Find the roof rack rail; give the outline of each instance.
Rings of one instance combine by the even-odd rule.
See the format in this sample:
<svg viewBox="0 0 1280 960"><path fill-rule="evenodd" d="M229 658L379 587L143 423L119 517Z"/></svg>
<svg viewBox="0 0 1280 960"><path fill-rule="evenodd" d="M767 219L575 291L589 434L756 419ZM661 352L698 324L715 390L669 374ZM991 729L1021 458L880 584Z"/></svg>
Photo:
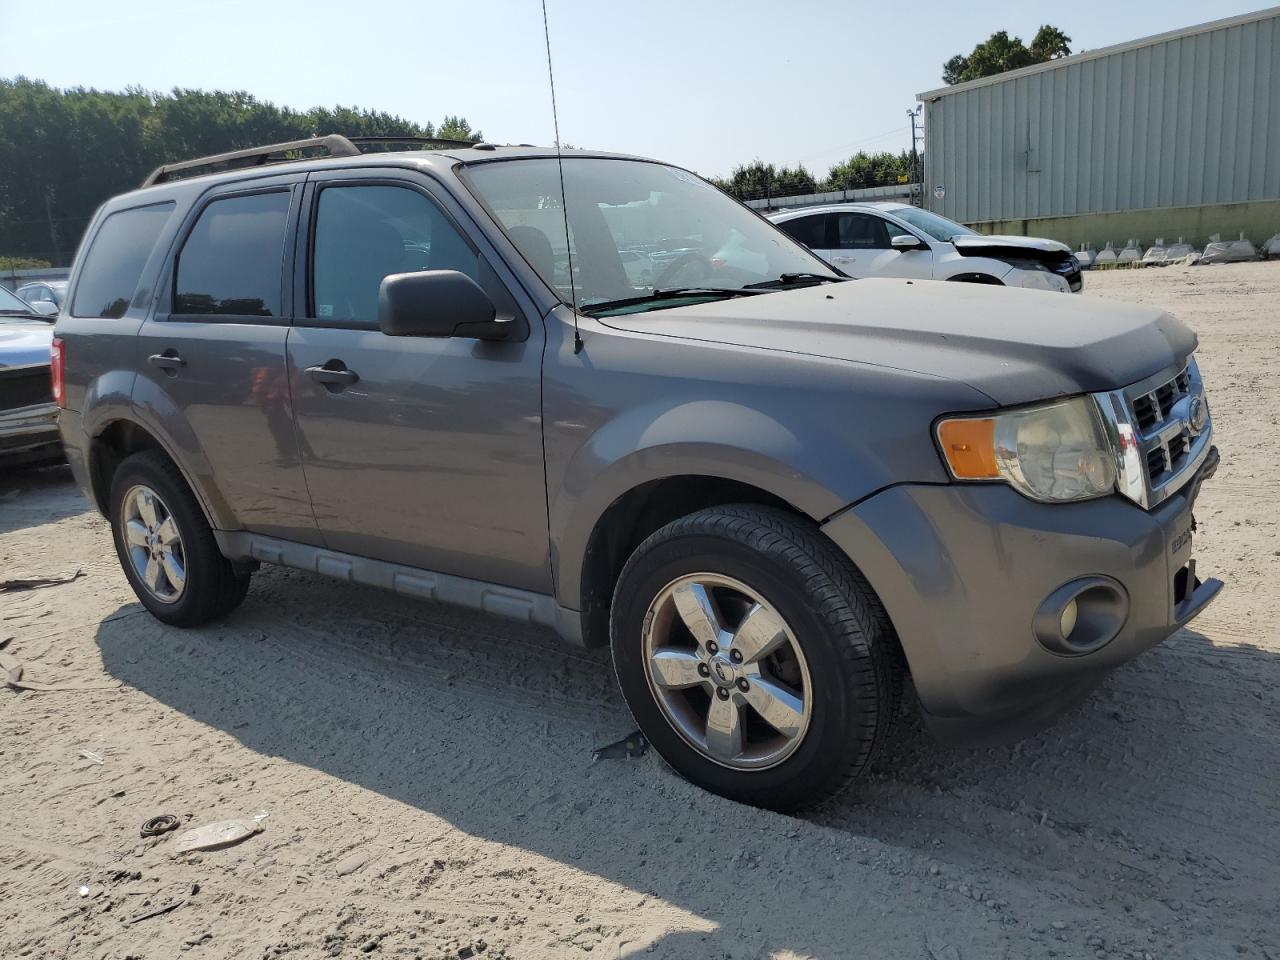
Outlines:
<svg viewBox="0 0 1280 960"><path fill-rule="evenodd" d="M146 187L176 179L173 174L225 164L230 169L290 161L287 152L322 147L330 157L351 157L361 155L368 146L384 145L390 148L420 149L426 147L453 148L471 148L475 146L473 142L453 139L397 136L368 136L346 137L335 133L326 136L250 148L160 166L147 177L141 186Z"/></svg>
<svg viewBox="0 0 1280 960"><path fill-rule="evenodd" d="M332 134L326 136L245 149L159 166L144 181L141 187L147 187L174 179L173 174L228 163L232 168L263 165L274 162L285 162L292 158L281 155L291 151L322 147L331 157L346 157L359 156L361 152L358 146L349 139L340 135Z"/></svg>
<svg viewBox="0 0 1280 960"><path fill-rule="evenodd" d="M385 144L391 147L421 148L425 146L445 148L471 148L475 146L474 142L454 139L421 137L395 136L354 136L346 139L358 146Z"/></svg>

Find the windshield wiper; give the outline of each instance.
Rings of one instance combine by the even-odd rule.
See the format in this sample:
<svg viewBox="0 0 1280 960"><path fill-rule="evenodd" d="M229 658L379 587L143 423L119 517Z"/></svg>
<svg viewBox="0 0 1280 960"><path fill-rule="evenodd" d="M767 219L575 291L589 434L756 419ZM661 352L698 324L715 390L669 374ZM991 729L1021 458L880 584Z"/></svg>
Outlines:
<svg viewBox="0 0 1280 960"><path fill-rule="evenodd" d="M746 289L768 289L800 284L832 282L843 282L848 277L832 276L822 274L802 272L787 272L772 280L756 282L744 285Z"/></svg>
<svg viewBox="0 0 1280 960"><path fill-rule="evenodd" d="M746 288L692 287L685 287L653 290L650 294L595 303L583 308L582 312L588 315L636 305L656 303L665 300L682 298L687 296L698 297L705 296L725 299L755 295L765 291Z"/></svg>

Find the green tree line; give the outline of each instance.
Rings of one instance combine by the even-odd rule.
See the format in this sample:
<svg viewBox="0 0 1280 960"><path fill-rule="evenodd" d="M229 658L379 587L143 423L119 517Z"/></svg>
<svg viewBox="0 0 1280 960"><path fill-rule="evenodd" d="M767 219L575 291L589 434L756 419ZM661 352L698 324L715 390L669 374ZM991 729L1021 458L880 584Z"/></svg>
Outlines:
<svg viewBox="0 0 1280 960"><path fill-rule="evenodd" d="M720 188L738 199L749 200L906 183L912 181L912 158L909 151L869 153L862 151L830 167L826 176L820 179L801 164L794 167L778 166L758 160L738 166L726 178L709 178Z"/></svg>
<svg viewBox="0 0 1280 960"><path fill-rule="evenodd" d="M483 137L465 118L447 115L439 125L421 125L391 114L352 107L314 108L302 112L259 100L246 92L176 89L166 94L135 88L116 93L83 88L57 89L42 82L21 77L0 80L0 257L69 265L83 231L97 206L113 195L137 187L151 170L162 164L243 148L333 133L355 136L416 136L478 141Z"/></svg>

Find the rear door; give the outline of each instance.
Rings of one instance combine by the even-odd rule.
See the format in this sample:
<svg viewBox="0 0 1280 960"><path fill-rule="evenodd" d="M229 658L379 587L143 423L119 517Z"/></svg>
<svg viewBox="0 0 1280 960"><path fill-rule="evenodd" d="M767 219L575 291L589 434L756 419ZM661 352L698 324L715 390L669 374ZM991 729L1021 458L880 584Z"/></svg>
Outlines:
<svg viewBox="0 0 1280 960"><path fill-rule="evenodd" d="M825 213L816 213L789 219L778 223L779 228L827 262L831 263L835 254L830 236L830 215Z"/></svg>
<svg viewBox="0 0 1280 960"><path fill-rule="evenodd" d="M541 357L545 332L533 306L477 228L446 191L423 175L380 168L313 175L307 190L297 270L297 299L303 306L288 341L290 380L308 487L326 546L338 551L543 593L551 592L541 412ZM495 301L500 315L514 316L528 332L522 340L502 343L460 338L387 337L377 327L378 286L386 275L430 269L455 269L475 279ZM321 370L348 370L348 383L336 383Z"/></svg>
<svg viewBox="0 0 1280 960"><path fill-rule="evenodd" d="M931 250L897 250L891 246L891 236L907 232L879 216L867 212L846 210L831 214L834 250L830 261L852 277L896 277L932 279L933 259Z"/></svg>
<svg viewBox="0 0 1280 960"><path fill-rule="evenodd" d="M291 284L284 264L293 262L293 225L301 199L302 174L269 177L220 187L203 195L187 216L158 284L155 310L139 330L133 402L179 448L176 452L207 496L221 498L221 512L233 513L247 530L318 545L320 541L304 482L289 397L284 345L293 313Z"/></svg>

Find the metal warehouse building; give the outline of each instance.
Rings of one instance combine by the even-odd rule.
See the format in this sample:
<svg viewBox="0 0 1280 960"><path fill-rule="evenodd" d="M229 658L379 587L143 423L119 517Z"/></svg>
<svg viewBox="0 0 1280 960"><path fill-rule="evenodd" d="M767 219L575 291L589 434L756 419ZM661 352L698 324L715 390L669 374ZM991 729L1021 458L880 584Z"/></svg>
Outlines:
<svg viewBox="0 0 1280 960"><path fill-rule="evenodd" d="M1233 240L1240 230L1257 242L1280 230L1280 6L919 94L925 105L925 204L929 209L987 232L1050 236L1075 245L1157 237L1201 243L1213 232Z"/></svg>

